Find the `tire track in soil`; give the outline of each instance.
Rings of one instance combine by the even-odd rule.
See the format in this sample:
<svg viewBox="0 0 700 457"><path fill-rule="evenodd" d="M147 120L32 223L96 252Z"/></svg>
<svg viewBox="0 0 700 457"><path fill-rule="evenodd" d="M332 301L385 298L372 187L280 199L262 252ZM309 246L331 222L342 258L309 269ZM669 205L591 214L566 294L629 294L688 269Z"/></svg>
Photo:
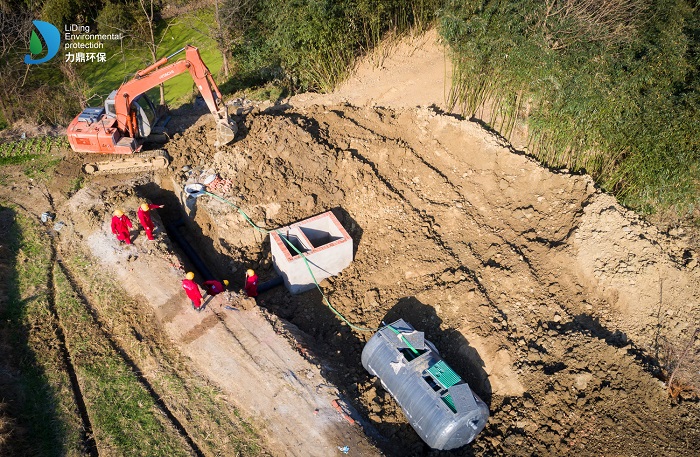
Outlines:
<svg viewBox="0 0 700 457"><path fill-rule="evenodd" d="M94 437L92 426L80 385L78 380L76 371L71 359L71 355L66 343L65 333L56 306L56 300L57 292L55 284L55 268L58 262L57 255L53 239L51 239L50 248L50 270L47 276L47 287L49 291L48 298L48 307L55 322L55 330L60 352L70 380L71 388L78 410L82 424L81 438L85 450L91 457L98 457L99 453L96 441Z"/></svg>
<svg viewBox="0 0 700 457"><path fill-rule="evenodd" d="M108 332L101 320L97 311L89 302L75 278L69 270L63 263L60 258L56 257L55 261L67 279L72 289L76 294L78 299L91 317L94 324L113 350L120 356L142 386L151 397L160 410L168 419L173 427L185 441L197 457L204 457L205 455L188 432L185 426L175 416L162 398L155 390L136 363ZM51 249L56 249L53 245Z"/></svg>
<svg viewBox="0 0 700 457"><path fill-rule="evenodd" d="M96 309L89 302L82 289L71 272L62 262L56 244L56 240L53 236L50 240L51 252L51 274L49 275L50 305L51 310L57 323L57 333L60 333L59 339L63 354L64 351L73 390L83 423L86 436L86 447L92 456L99 456L97 445L92 431L92 427L75 369L70 361L70 353L66 344L65 335L63 331L55 304L56 291L54 277L55 266L59 267L66 278L71 288L85 309L92 318L94 323L112 348L122 359L161 411L168 419L173 427L189 446L197 457L204 457L204 454L187 430L172 412L165 402L152 386L136 363L118 343L112 338L100 319ZM51 192L46 188L42 192L54 214L56 214L56 210Z"/></svg>
<svg viewBox="0 0 700 457"><path fill-rule="evenodd" d="M71 388L78 412L82 422L81 439L85 450L91 457L98 457L99 453L93 431L92 426L75 368L72 362L71 355L66 342L65 333L56 305L57 292L55 282L55 268L58 262L58 256L53 232L49 232L50 258L50 271L47 271L48 308L55 322L55 331L62 359L70 380ZM46 199L54 215L55 207L53 198L49 190L46 188L42 190L42 194ZM20 204L16 203L23 211L34 216L41 225L41 218L32 211Z"/></svg>

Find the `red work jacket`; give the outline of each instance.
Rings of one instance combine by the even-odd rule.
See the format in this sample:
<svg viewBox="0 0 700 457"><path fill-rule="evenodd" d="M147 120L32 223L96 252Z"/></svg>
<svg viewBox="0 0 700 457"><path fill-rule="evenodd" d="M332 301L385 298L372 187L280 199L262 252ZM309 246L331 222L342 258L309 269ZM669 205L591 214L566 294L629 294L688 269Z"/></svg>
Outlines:
<svg viewBox="0 0 700 457"><path fill-rule="evenodd" d="M224 287L220 281L214 280L208 280L203 283L203 287L209 295L213 296L218 294L224 291Z"/></svg>
<svg viewBox="0 0 700 457"><path fill-rule="evenodd" d="M111 224L111 229L113 234L120 235L127 237L129 236L129 230L132 226L130 219L125 215L120 216L122 217L113 216Z"/></svg>
<svg viewBox="0 0 700 457"><path fill-rule="evenodd" d="M199 288L196 283L192 280L186 279L182 279L182 286L186 293L189 299L193 301L198 308L200 306L202 297Z"/></svg>
<svg viewBox="0 0 700 457"><path fill-rule="evenodd" d="M257 290L258 276L254 274L254 275L250 276L246 278L245 289L246 292L249 297L256 297L257 295Z"/></svg>
<svg viewBox="0 0 700 457"><path fill-rule="evenodd" d="M149 211L144 211L139 207L137 214L139 220L141 225L146 228L153 230L154 226L150 214L150 210L160 208L161 205L149 204Z"/></svg>

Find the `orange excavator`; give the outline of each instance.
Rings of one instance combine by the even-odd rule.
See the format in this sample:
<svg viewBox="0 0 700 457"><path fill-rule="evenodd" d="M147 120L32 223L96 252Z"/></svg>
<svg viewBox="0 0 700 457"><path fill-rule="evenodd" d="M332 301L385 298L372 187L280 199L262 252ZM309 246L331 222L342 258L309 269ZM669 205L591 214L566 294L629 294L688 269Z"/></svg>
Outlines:
<svg viewBox="0 0 700 457"><path fill-rule="evenodd" d="M68 140L73 150L77 152L118 155L115 159L84 163L83 169L87 173L121 173L167 167L169 160L166 153L161 150L142 152L147 141L151 142L156 135L154 127L163 120L157 113L156 107L146 95L146 91L182 73L189 72L216 121L217 135L216 146L231 143L237 131L236 125L229 117L220 92L196 47L188 46L137 72L135 76L109 95L103 107L87 108L72 121L67 129ZM185 58L166 65L173 57L185 51Z"/></svg>

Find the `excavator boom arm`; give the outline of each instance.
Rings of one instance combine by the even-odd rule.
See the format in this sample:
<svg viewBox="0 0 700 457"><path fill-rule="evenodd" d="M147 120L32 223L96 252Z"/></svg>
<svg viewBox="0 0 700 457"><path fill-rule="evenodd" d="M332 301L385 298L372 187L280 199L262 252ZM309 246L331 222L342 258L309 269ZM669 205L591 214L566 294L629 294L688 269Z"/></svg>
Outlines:
<svg viewBox="0 0 700 457"><path fill-rule="evenodd" d="M115 109L118 129L133 138L137 136L137 126L130 107L134 99L145 92L174 77L189 71L211 113L215 115L218 123L229 123L225 108L219 108L219 101L223 98L206 65L203 61L196 47L188 45L184 48L186 55L185 59L166 65L169 58L165 57L145 69L138 72L134 78L121 86L115 96Z"/></svg>

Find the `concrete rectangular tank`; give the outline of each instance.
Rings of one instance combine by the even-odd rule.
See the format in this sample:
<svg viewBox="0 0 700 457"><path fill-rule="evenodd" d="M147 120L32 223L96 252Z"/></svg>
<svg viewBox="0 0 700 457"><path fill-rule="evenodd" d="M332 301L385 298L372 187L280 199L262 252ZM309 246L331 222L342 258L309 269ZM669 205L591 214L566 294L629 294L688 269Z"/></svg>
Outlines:
<svg viewBox="0 0 700 457"><path fill-rule="evenodd" d="M315 278L319 282L324 279L338 274L353 261L353 240L339 222L333 213L329 211L308 219L275 230L270 233L271 250L274 268L283 279L286 287L294 295L315 288L314 282L302 257L295 250L302 252L307 260ZM292 244L294 248L290 247L288 243Z"/></svg>

